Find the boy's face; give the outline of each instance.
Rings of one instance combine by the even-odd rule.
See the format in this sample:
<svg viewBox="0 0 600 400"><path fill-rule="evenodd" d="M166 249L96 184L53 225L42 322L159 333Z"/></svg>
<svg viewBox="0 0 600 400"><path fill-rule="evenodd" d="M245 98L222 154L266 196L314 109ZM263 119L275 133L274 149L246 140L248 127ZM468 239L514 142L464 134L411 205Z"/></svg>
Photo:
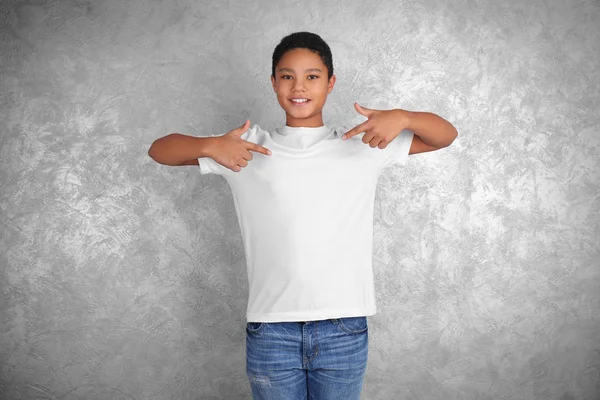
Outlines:
<svg viewBox="0 0 600 400"><path fill-rule="evenodd" d="M322 110L328 95L332 91L336 78L334 74L328 81L328 69L317 54L305 48L296 48L286 52L275 67L275 77L271 77L273 87L280 105L286 113L286 125L294 127L316 127L323 126ZM296 104L290 100L298 98L310 99L308 102Z"/></svg>

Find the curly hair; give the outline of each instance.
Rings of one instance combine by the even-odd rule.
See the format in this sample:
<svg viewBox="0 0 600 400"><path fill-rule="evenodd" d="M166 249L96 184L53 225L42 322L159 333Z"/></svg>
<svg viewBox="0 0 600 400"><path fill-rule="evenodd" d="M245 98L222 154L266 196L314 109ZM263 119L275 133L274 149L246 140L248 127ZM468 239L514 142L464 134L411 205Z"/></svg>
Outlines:
<svg viewBox="0 0 600 400"><path fill-rule="evenodd" d="M331 50L327 43L318 35L314 33L303 31L305 32L296 32L284 37L275 48L272 57L272 75L275 79L275 67L286 52L295 48L305 48L319 55L322 61L328 70L328 80L333 76L333 66Z"/></svg>

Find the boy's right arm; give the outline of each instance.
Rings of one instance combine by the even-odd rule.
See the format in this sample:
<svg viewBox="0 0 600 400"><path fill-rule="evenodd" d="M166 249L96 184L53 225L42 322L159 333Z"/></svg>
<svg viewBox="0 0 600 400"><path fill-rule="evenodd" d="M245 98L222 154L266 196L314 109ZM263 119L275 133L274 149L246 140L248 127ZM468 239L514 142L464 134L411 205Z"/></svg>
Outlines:
<svg viewBox="0 0 600 400"><path fill-rule="evenodd" d="M193 165L198 165L198 158L203 157L212 157L212 152L219 137L198 137L185 135L177 133L172 133L154 141L149 149L148 154L153 160L161 164L170 166Z"/></svg>

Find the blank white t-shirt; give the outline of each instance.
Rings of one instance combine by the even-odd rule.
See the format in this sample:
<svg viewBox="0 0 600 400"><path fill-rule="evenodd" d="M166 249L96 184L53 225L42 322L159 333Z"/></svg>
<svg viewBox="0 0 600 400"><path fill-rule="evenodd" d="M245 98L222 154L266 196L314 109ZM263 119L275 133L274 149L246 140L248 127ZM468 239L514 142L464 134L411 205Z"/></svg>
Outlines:
<svg viewBox="0 0 600 400"><path fill-rule="evenodd" d="M247 322L272 322L305 321L372 315L376 314L372 260L373 212L376 187L380 172L390 164L406 164L414 133L404 129L385 149L373 148L362 142L363 133L344 140L340 137L354 126L337 127L282 127L269 132L255 124L242 135L242 139L261 145L273 151L270 156L252 151L252 160L239 172L235 172L206 157L198 158L201 174L213 173L223 176L230 185L243 239L247 266L249 293L246 317Z"/></svg>

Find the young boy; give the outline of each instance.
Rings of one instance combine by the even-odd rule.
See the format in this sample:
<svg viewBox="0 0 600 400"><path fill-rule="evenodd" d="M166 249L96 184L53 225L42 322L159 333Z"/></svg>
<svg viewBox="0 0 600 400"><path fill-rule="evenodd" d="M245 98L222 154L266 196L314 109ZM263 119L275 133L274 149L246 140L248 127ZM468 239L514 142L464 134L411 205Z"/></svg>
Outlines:
<svg viewBox="0 0 600 400"><path fill-rule="evenodd" d="M448 146L458 134L452 125L434 114L393 110L372 110L355 105L357 112L368 117L367 121L351 129L329 127L323 123L322 109L335 84L330 47L318 35L308 32L297 32L284 37L273 52L271 82L278 101L286 116L286 125L269 132L255 124L249 129L249 121L223 135L199 138L174 133L154 141L149 151L150 157L164 165L198 165L202 174L212 173L222 175L230 185L244 243L249 286L246 334L246 370L254 399L359 399L367 363L368 349L367 317L376 314L372 262L372 238L374 197L378 178L383 169L392 164L405 164L409 154L431 151Z"/></svg>

